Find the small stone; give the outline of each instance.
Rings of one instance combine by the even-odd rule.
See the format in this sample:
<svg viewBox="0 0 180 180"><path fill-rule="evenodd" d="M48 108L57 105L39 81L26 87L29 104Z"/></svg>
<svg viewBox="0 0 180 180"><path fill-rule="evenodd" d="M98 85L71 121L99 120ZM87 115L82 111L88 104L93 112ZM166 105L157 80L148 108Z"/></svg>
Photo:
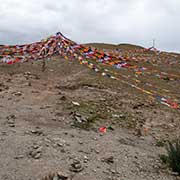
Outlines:
<svg viewBox="0 0 180 180"><path fill-rule="evenodd" d="M69 180L69 177L66 175L60 172L56 173L52 173L41 179L44 180Z"/></svg>
<svg viewBox="0 0 180 180"><path fill-rule="evenodd" d="M2 136L7 136L9 134L5 131L4 131L2 132L1 133Z"/></svg>
<svg viewBox="0 0 180 180"><path fill-rule="evenodd" d="M31 74L31 72L25 72L24 75L26 75L30 76Z"/></svg>
<svg viewBox="0 0 180 180"><path fill-rule="evenodd" d="M75 172L77 173L82 171L84 169L80 161L76 160L71 164L70 171Z"/></svg>
<svg viewBox="0 0 180 180"><path fill-rule="evenodd" d="M42 130L32 130L29 132L38 136L43 135L44 134Z"/></svg>
<svg viewBox="0 0 180 180"><path fill-rule="evenodd" d="M112 117L114 118L118 118L121 117L117 114L112 114Z"/></svg>
<svg viewBox="0 0 180 180"><path fill-rule="evenodd" d="M63 144L58 142L57 145L57 146L61 147L65 146Z"/></svg>
<svg viewBox="0 0 180 180"><path fill-rule="evenodd" d="M34 159L39 159L41 157L41 153L38 153L34 155Z"/></svg>
<svg viewBox="0 0 180 180"><path fill-rule="evenodd" d="M57 175L59 179L60 180L67 180L68 178L68 176L67 175L60 172L58 172Z"/></svg>
<svg viewBox="0 0 180 180"><path fill-rule="evenodd" d="M33 151L32 149L29 154L32 158L36 159L40 159L40 158L42 154L42 147L41 146L39 147L38 145L34 145L33 147Z"/></svg>
<svg viewBox="0 0 180 180"><path fill-rule="evenodd" d="M65 101L67 98L64 96L63 95L60 99L60 100Z"/></svg>
<svg viewBox="0 0 180 180"><path fill-rule="evenodd" d="M30 92L35 93L40 93L40 92L36 90L33 90Z"/></svg>
<svg viewBox="0 0 180 180"><path fill-rule="evenodd" d="M118 173L117 172L116 170L112 169L111 168L111 173L114 174Z"/></svg>
<svg viewBox="0 0 180 180"><path fill-rule="evenodd" d="M16 119L16 116L13 114L10 115L6 117L8 120L12 119Z"/></svg>
<svg viewBox="0 0 180 180"><path fill-rule="evenodd" d="M15 124L9 124L9 127L15 127Z"/></svg>
<svg viewBox="0 0 180 180"><path fill-rule="evenodd" d="M63 147L63 149L61 149L61 153L66 153L66 151Z"/></svg>
<svg viewBox="0 0 180 180"><path fill-rule="evenodd" d="M6 117L8 121L7 122L8 126L11 127L15 127L15 122L16 116L14 115L10 115Z"/></svg>
<svg viewBox="0 0 180 180"><path fill-rule="evenodd" d="M96 154L99 154L100 152L101 151L94 149L96 150L94 150Z"/></svg>
<svg viewBox="0 0 180 180"><path fill-rule="evenodd" d="M24 158L24 155L18 155L13 158L15 159L20 159Z"/></svg>
<svg viewBox="0 0 180 180"><path fill-rule="evenodd" d="M87 156L84 156L84 163L87 163L89 160Z"/></svg>
<svg viewBox="0 0 180 180"><path fill-rule="evenodd" d="M79 143L80 145L85 144L81 141L79 141Z"/></svg>
<svg viewBox="0 0 180 180"><path fill-rule="evenodd" d="M77 123L82 123L82 121L81 117L75 116L75 121L76 119Z"/></svg>
<svg viewBox="0 0 180 180"><path fill-rule="evenodd" d="M22 92L15 92L14 95L17 96L22 96Z"/></svg>
<svg viewBox="0 0 180 180"><path fill-rule="evenodd" d="M114 158L115 157L111 156L110 157L102 159L102 161L108 163L109 164L113 164L114 162Z"/></svg>

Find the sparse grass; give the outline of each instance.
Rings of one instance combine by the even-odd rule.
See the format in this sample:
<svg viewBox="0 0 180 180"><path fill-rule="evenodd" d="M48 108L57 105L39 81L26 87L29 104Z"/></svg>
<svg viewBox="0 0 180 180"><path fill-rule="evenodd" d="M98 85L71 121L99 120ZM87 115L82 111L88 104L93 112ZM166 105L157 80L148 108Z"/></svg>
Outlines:
<svg viewBox="0 0 180 180"><path fill-rule="evenodd" d="M164 139L157 139L156 142L156 146L160 147L164 147L167 141Z"/></svg>
<svg viewBox="0 0 180 180"><path fill-rule="evenodd" d="M77 123L77 122L73 125L76 127L81 128L87 130L92 129L94 124L98 121L102 120L102 119L101 115L97 114L93 114L95 115L91 115L90 117L87 117L86 121L85 121L81 123Z"/></svg>
<svg viewBox="0 0 180 180"><path fill-rule="evenodd" d="M180 176L180 141L178 138L177 140L170 142L169 141L166 150L167 148L167 155L161 155L160 157L163 163L167 164L172 170L174 172L178 173Z"/></svg>
<svg viewBox="0 0 180 180"><path fill-rule="evenodd" d="M82 122L75 122L74 126L85 129L92 129L95 127L96 127L102 123L110 124L114 124L118 125L122 127L131 128L135 128L136 126L136 120L132 120L135 119L127 112L119 111L117 105L118 104L113 104L114 100L112 101L111 101L108 99L104 100L106 101L97 101L99 100L93 101L76 101L80 103L80 106L75 106L70 102L66 104L65 111L69 111L71 113L76 113L80 114L84 119L84 116L86 120Z"/></svg>
<svg viewBox="0 0 180 180"><path fill-rule="evenodd" d="M72 114L77 113L80 115L83 120L82 122L74 122L73 126L84 129L89 130L87 129L92 129L94 125L103 120L104 121L106 121L110 115L106 111L104 108L100 108L98 103L89 101L88 102L78 101L80 104L80 106L74 106L71 102L67 103L65 108L63 109L66 111L68 111L72 113Z"/></svg>

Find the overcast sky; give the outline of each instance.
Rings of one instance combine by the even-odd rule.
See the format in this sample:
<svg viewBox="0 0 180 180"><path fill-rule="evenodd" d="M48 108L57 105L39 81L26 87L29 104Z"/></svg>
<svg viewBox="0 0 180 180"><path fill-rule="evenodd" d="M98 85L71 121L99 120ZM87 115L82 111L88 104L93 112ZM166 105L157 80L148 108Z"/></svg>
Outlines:
<svg viewBox="0 0 180 180"><path fill-rule="evenodd" d="M152 46L152 39L156 39L156 47L162 50L176 51L180 52L180 0L0 0L0 44L19 44L37 41L56 32L60 31L69 38L79 43L90 42L122 43L129 43L141 45L147 47Z"/></svg>

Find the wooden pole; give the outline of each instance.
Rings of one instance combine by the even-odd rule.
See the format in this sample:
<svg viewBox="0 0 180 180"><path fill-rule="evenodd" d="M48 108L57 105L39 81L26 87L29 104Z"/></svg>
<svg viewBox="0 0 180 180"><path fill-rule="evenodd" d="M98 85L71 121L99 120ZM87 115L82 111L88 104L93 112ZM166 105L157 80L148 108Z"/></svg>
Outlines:
<svg viewBox="0 0 180 180"><path fill-rule="evenodd" d="M153 39L153 48L155 48L155 39Z"/></svg>

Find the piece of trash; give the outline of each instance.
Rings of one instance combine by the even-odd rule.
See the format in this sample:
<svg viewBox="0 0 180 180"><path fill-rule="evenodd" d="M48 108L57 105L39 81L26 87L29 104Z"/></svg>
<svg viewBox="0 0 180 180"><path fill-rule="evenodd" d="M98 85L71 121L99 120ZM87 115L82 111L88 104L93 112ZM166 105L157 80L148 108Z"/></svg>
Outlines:
<svg viewBox="0 0 180 180"><path fill-rule="evenodd" d="M98 129L100 130L99 131L102 133L106 133L107 129L106 127L102 127Z"/></svg>
<svg viewBox="0 0 180 180"><path fill-rule="evenodd" d="M114 131L115 130L114 127L110 126L109 125L108 130Z"/></svg>
<svg viewBox="0 0 180 180"><path fill-rule="evenodd" d="M78 106L79 106L81 105L77 102L72 101L72 104Z"/></svg>

